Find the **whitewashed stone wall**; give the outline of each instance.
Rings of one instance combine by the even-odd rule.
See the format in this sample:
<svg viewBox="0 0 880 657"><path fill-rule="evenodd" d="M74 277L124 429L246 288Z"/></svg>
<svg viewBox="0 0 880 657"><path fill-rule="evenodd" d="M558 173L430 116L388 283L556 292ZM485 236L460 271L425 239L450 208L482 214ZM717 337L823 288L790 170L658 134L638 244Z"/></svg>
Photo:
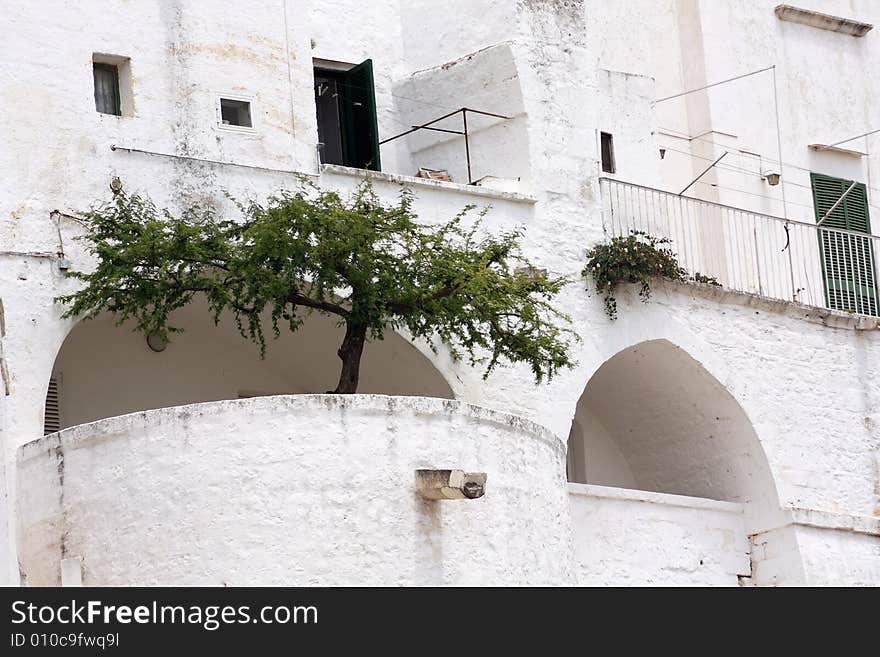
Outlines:
<svg viewBox="0 0 880 657"><path fill-rule="evenodd" d="M740 577L751 575L750 548L744 525L742 505L688 497L578 484L568 484L574 533L574 561L580 585L595 586L657 585L662 586L738 586Z"/></svg>
<svg viewBox="0 0 880 657"><path fill-rule="evenodd" d="M690 190L689 195L756 211L814 222L809 176L810 170L864 182L877 190L880 165L880 138L876 135L841 145L868 154L861 158L809 150L809 144L829 144L874 129L880 82L870 63L880 56L877 28L861 38L779 20L774 12L777 0L745 0L733 4L706 0L630 0L615 3L587 0L587 11L596 25L593 33L600 67L654 78L657 99L775 65L780 123L778 132L772 70L658 104L641 103L641 112L655 123L655 139L644 145L642 159L657 164L659 176L649 186L679 191L727 149L725 160ZM872 0L803 0L789 4L880 26L880 6ZM783 185L772 187L761 179L761 170L777 168L782 159ZM644 142L644 132L622 127L615 141ZM661 162L657 147L669 148ZM625 112L640 112L632 102Z"/></svg>
<svg viewBox="0 0 880 657"><path fill-rule="evenodd" d="M803 561L807 584L814 586L867 586L876 587L880 581L880 567L877 562L880 558L880 538L875 518L873 530L869 532L813 527L799 527L797 531L798 544Z"/></svg>
<svg viewBox="0 0 880 657"><path fill-rule="evenodd" d="M9 525L13 518L9 502L10 500L7 485L7 471L8 463L3 450L0 462L0 585L10 584L15 581L14 556ZM4 448L6 443L6 425L7 421L6 404L7 398L11 392L7 386L6 365L3 348L5 332L5 317L2 298L0 298L0 449Z"/></svg>
<svg viewBox="0 0 880 657"><path fill-rule="evenodd" d="M280 0L236 12L221 2L135 3L114 0L102 3L55 4L48 17L43 3L16 3L0 16L7 40L0 66L6 84L0 99L0 124L9 138L0 150L0 169L9 183L0 188L0 295L6 306L5 352L11 380L2 438L8 464L16 448L41 435L44 396L55 359L71 326L52 298L73 288L57 266L59 251L78 269L90 263L73 239L82 227L52 210L72 213L107 195L110 177L173 208L195 201L229 209L221 191L258 198L292 183L292 172L304 173L326 186L350 190L358 178L338 168L317 169L311 57L356 63L371 57L375 65L380 134L384 137L461 106L483 103L517 116L493 146L490 128L477 137L479 174L520 175L519 195L381 175L376 185L384 198L394 197L403 181L419 193L418 211L428 221L447 219L469 202L493 205L487 224L490 231L524 226L526 250L539 266L573 279L558 300L582 340L574 349L577 367L538 389L525 368L503 367L491 378L416 344L442 375L457 399L525 416L567 437L580 395L593 374L614 354L646 340L665 339L686 351L732 394L754 426L784 509L805 508L857 519L877 518L880 499L877 332L857 329L840 317L810 321L792 307L680 288L665 289L647 306L625 292L621 299L621 318L612 324L579 277L586 247L603 238L596 131L613 129L621 178L677 190L699 173L718 147L759 153L765 162L779 155L767 78L737 87L652 106L651 99L777 63L784 157L789 207L780 206L781 191L751 176L725 170L704 179L749 193L699 186L699 195L757 210L809 218L802 168L864 179L877 206L878 136L854 144L871 153L856 162L812 155L806 145L870 130L880 92L878 28L861 40L780 22L772 12L776 0L748 0L734 5L707 0L526 0L484 3L455 0L441 13L430 3ZM809 549L807 581L867 581L875 566L877 534L811 528L802 543L822 546L810 536L828 536L829 554L862 554L857 561L821 557L822 547ZM134 114L118 118L94 113L90 67L93 52L131 56ZM382 147L383 170L409 176L425 152L453 161L455 143L433 144L402 139ZM253 97L258 129L249 134L226 131L216 125L216 100L222 92ZM880 6L872 0L802 0L811 8L880 24ZM111 151L111 143L180 157ZM461 75L478 61L498 75ZM696 134L713 132L691 143L674 133ZM781 583L801 576L787 577L768 576L765 583ZM11 557L8 582L16 581L17 566ZM740 153L737 167L754 166ZM14 500L13 471L6 486ZM659 162L659 145L671 147ZM754 530L775 531L770 523Z"/></svg>
<svg viewBox="0 0 880 657"><path fill-rule="evenodd" d="M59 584L60 560L81 558L84 585L390 585L571 584L571 525L564 482L564 447L558 437L526 420L449 400L411 397L305 395L216 402L126 415L72 428L21 447L18 483L18 552L24 577L33 585ZM414 493L414 471L419 468L460 469L488 474L486 494L477 500L424 501Z"/></svg>

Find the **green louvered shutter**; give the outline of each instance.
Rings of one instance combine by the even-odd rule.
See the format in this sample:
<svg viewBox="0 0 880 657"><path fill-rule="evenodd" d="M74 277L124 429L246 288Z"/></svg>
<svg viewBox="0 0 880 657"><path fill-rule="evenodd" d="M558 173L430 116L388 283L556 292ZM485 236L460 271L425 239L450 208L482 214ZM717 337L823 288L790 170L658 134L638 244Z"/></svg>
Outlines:
<svg viewBox="0 0 880 657"><path fill-rule="evenodd" d="M859 183L823 223L818 231L823 274L825 280L826 304L830 308L877 316L878 310L874 252L871 238L840 231L850 231L871 235L866 185ZM828 212L852 184L852 181L816 174L811 174L815 213L817 222Z"/></svg>

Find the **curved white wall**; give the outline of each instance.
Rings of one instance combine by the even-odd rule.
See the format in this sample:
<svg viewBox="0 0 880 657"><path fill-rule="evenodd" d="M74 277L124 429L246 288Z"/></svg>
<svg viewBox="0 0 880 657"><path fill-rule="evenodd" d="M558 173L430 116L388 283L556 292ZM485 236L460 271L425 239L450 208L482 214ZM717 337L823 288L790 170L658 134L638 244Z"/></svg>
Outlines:
<svg viewBox="0 0 880 657"><path fill-rule="evenodd" d="M578 483L590 483L595 485L628 488L638 488L635 478L624 454L612 435L605 428L595 414L586 409L579 407L578 412L572 423L568 439L569 482Z"/></svg>
<svg viewBox="0 0 880 657"><path fill-rule="evenodd" d="M563 584L572 582L570 514L564 479L564 446L553 433L520 418L453 401L411 397L303 395L267 397L209 403L137 413L74 427L22 446L18 454L18 552L22 571L31 585L58 585L61 558L81 558L85 585L306 585ZM488 473L487 494L478 500L425 502L414 493L414 470L418 468L460 468Z"/></svg>

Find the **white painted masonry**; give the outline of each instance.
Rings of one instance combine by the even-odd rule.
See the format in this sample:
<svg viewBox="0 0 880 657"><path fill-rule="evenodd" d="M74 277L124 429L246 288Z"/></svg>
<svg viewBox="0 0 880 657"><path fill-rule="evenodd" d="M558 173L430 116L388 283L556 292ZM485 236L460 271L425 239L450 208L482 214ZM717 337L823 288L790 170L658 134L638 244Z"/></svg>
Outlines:
<svg viewBox="0 0 880 657"><path fill-rule="evenodd" d="M84 585L410 585L571 584L571 528L563 472L564 446L558 436L521 418L448 400L375 396L300 395L217 402L125 415L67 429L20 448L18 546L23 575L31 585L58 585L60 559L82 558ZM487 474L486 495L474 500L426 501L415 495L415 469L443 469L452 465Z"/></svg>
<svg viewBox="0 0 880 657"><path fill-rule="evenodd" d="M321 582L671 584L880 584L880 337L877 320L694 285L659 284L647 305L631 289L620 292L620 318L610 322L590 284L580 279L585 250L605 237L597 132L614 134L618 180L678 192L726 149L730 154L687 193L697 198L813 223L810 171L866 183L875 234L880 226L880 134L843 144L863 156L810 150L880 126L880 4L874 0L798 0L797 6L875 25L861 38L778 19L775 0L500 0L449 0L441 13L428 0L275 0L239 8L213 0L95 2L9 3L0 16L5 45L0 61L0 123L7 137L0 149L0 370L9 373L0 385L0 561L0 583L58 582L62 556L83 557L84 583ZM423 221L447 220L467 204L490 205L486 230L524 229L524 249L537 265L572 279L556 302L572 318L577 366L538 388L525 368L503 367L484 381L481 371L398 335L368 349L364 392L453 398L460 403L368 397L324 405L313 396L224 401L247 395L321 393L335 377L334 328L316 318L302 332L270 344L266 362L225 327L213 330L194 307L184 312L190 330L157 354L126 327L63 320L54 298L75 288L58 265L87 269L93 262L74 239L83 230L75 214L108 197L111 178L173 210L195 202L234 212L224 193L255 199L296 184L295 173L329 188L350 191L365 172L318 164L312 58L355 64L373 59L380 138L385 138L464 106L511 116L509 121L474 119L473 175L505 178L504 191L466 185L463 144L452 134L422 133L383 144L375 188L387 200L411 186ZM438 467L488 468L486 501L444 503L436 528L415 507L410 470L432 456L478 462L432 463ZM95 54L130 58L131 104L122 118L94 110L91 65ZM229 131L217 126L217 101L223 95L253 98L254 131ZM61 550L57 526L37 531L40 518L58 518L57 446L65 455L65 502L78 552ZM288 435L331 475L327 496L308 486L313 475L272 460L293 450ZM42 439L44 399L52 373L60 376L63 433ZM570 489L564 482L565 458L543 447L529 421L570 442ZM248 536L283 537L302 522L314 529L277 552L248 545ZM274 516L245 513L283 490L298 502ZM188 535L158 532L154 520L172 501ZM498 569L454 544L461 531L490 549ZM770 66L772 70L662 103L654 100ZM152 572L121 556L127 541L151 549ZM367 561L334 555L326 545L370 544ZM506 428L466 403L525 418L517 430ZM348 404L364 417L361 432L345 436L340 418ZM450 169L453 184L412 178L419 166ZM250 488L240 498L221 468L221 453ZM144 488L106 497L98 483L122 485L136 476ZM211 446L219 452L201 465L176 457ZM367 440L353 463L332 448ZM236 547L221 557L204 557L222 537ZM230 505L194 509L221 489ZM769 186L760 173L781 167L782 185ZM474 425L482 447L452 428ZM393 542L398 571L377 549ZM400 488L377 477L393 463ZM178 467L198 475L183 492ZM543 544L549 551L526 570L523 564ZM398 535L383 529L389 518L400 522ZM722 247L730 236L706 226ZM124 521L103 515L115 503ZM349 524L327 523L345 510ZM442 551L425 536L443 537Z"/></svg>
<svg viewBox="0 0 880 657"><path fill-rule="evenodd" d="M750 548L743 525L743 508L741 504L607 487L569 484L572 519L574 530L574 556L578 582L583 585L599 586L646 585L681 586L738 586L740 577L751 575Z"/></svg>

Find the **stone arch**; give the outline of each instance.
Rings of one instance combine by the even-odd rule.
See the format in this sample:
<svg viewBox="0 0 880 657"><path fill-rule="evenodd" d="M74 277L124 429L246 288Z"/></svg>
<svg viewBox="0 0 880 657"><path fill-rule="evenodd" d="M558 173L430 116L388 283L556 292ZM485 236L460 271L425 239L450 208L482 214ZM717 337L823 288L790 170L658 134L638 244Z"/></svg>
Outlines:
<svg viewBox="0 0 880 657"><path fill-rule="evenodd" d="M762 516L778 513L779 502L773 475L757 434L744 410L722 383L686 351L663 338L643 341L622 349L606 361L594 372L578 402L569 437L569 477L570 481L743 503Z"/></svg>
<svg viewBox="0 0 880 657"><path fill-rule="evenodd" d="M61 428L126 413L185 404L264 395L323 393L334 388L340 369L336 352L344 332L333 319L314 313L295 334L283 329L278 340L268 335L266 357L261 360L258 347L240 336L230 315L224 316L216 327L204 302L197 300L175 313L172 323L185 329L185 333L173 334L163 352L152 351L141 333L131 331L132 325L115 326L115 318L108 314L73 325L58 351L51 373L59 385ZM382 341L368 343L362 360L360 393L455 398L450 386L428 358L401 335L389 330Z"/></svg>

